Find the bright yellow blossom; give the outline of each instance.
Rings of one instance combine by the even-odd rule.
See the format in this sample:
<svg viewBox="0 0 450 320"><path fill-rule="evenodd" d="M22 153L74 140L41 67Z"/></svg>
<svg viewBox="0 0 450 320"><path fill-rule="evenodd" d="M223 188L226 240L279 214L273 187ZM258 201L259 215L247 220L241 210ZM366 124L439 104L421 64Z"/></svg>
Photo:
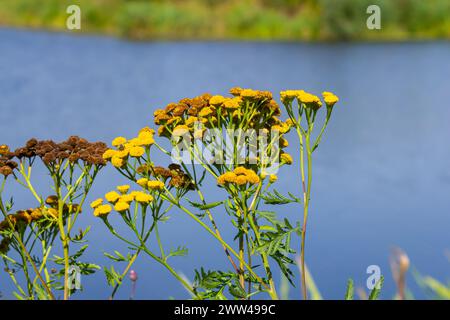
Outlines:
<svg viewBox="0 0 450 320"><path fill-rule="evenodd" d="M103 159L108 160L109 160L116 154L116 150L110 149L109 149L105 151L103 155Z"/></svg>
<svg viewBox="0 0 450 320"><path fill-rule="evenodd" d="M235 109L239 108L241 102L242 102L241 98L237 97L234 98L228 99L226 99L223 104L223 105L225 109Z"/></svg>
<svg viewBox="0 0 450 320"><path fill-rule="evenodd" d="M243 89L240 93L241 97L246 98L255 98L258 94L259 93L255 90L251 89Z"/></svg>
<svg viewBox="0 0 450 320"><path fill-rule="evenodd" d="M130 156L133 157L140 157L145 153L145 149L143 147L135 146L137 147L132 147L129 152Z"/></svg>
<svg viewBox="0 0 450 320"><path fill-rule="evenodd" d="M175 127L172 134L174 135L172 136L182 136L187 133L189 132L189 128L185 125L179 125Z"/></svg>
<svg viewBox="0 0 450 320"><path fill-rule="evenodd" d="M120 196L116 191L112 191L105 194L105 198L108 202L113 203L115 203L120 197Z"/></svg>
<svg viewBox="0 0 450 320"><path fill-rule="evenodd" d="M101 205L96 208L95 208L94 212L94 216L99 217L108 215L110 213L112 209L110 205Z"/></svg>
<svg viewBox="0 0 450 320"><path fill-rule="evenodd" d="M119 136L120 137L116 137L112 142L112 145L116 147L120 146L126 143L127 142L126 138Z"/></svg>
<svg viewBox="0 0 450 320"><path fill-rule="evenodd" d="M145 127L141 129L140 128L139 134L144 133L142 132L147 132L153 135L155 132L155 130L147 126Z"/></svg>
<svg viewBox="0 0 450 320"><path fill-rule="evenodd" d="M136 192L135 195L135 200L140 203L145 204L147 204L153 201L153 197L150 195L143 192Z"/></svg>
<svg viewBox="0 0 450 320"><path fill-rule="evenodd" d="M273 174L271 174L269 178L269 182L272 183L273 183L278 180L278 179L277 175Z"/></svg>
<svg viewBox="0 0 450 320"><path fill-rule="evenodd" d="M154 190L160 190L164 189L164 183L160 181L156 180L150 180L152 181L148 181L147 186L149 189Z"/></svg>
<svg viewBox="0 0 450 320"><path fill-rule="evenodd" d="M293 163L293 159L291 155L287 153L282 153L280 156L281 162L284 163L288 164L289 165Z"/></svg>
<svg viewBox="0 0 450 320"><path fill-rule="evenodd" d="M118 201L119 202L123 202L130 203L130 202L134 201L135 197L134 198L134 194L123 194L125 195L121 195Z"/></svg>
<svg viewBox="0 0 450 320"><path fill-rule="evenodd" d="M125 194L127 193L130 188L130 186L128 185L120 185L122 186L117 186L117 189L120 193Z"/></svg>
<svg viewBox="0 0 450 320"><path fill-rule="evenodd" d="M204 108L199 112L199 116L202 117L206 117L213 113L213 111L210 107L206 107Z"/></svg>
<svg viewBox="0 0 450 320"><path fill-rule="evenodd" d="M211 97L209 101L210 104L215 106L219 106L220 105L224 102L225 98L223 96L219 95L214 95L216 96Z"/></svg>
<svg viewBox="0 0 450 320"><path fill-rule="evenodd" d="M103 200L104 199L101 198L97 199L91 202L90 206L94 209L101 205L102 205L103 201Z"/></svg>
<svg viewBox="0 0 450 320"><path fill-rule="evenodd" d="M154 142L153 133L152 133L148 131L143 131L139 133L138 137L138 141L140 145L148 146L154 144Z"/></svg>
<svg viewBox="0 0 450 320"><path fill-rule="evenodd" d="M130 207L129 203L123 201L119 201L115 204L114 209L114 210L118 212L122 212L128 210Z"/></svg>
<svg viewBox="0 0 450 320"><path fill-rule="evenodd" d="M332 106L339 101L339 99L336 95L331 92L323 92L322 94L325 102L327 105L328 106Z"/></svg>
<svg viewBox="0 0 450 320"><path fill-rule="evenodd" d="M119 157L115 156L113 156L111 160L112 165L117 168L121 168L125 164L125 160Z"/></svg>
<svg viewBox="0 0 450 320"><path fill-rule="evenodd" d="M235 183L238 185L243 185L247 183L247 177L244 175L240 175L235 178Z"/></svg>
<svg viewBox="0 0 450 320"><path fill-rule="evenodd" d="M137 180L136 183L140 186L144 188L146 188L147 187L148 179L144 178L141 178Z"/></svg>

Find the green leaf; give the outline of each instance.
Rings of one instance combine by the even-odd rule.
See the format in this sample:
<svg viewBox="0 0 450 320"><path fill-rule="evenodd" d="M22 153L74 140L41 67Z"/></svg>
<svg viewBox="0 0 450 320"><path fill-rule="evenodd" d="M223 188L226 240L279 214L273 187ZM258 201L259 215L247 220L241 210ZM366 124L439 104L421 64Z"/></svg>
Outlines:
<svg viewBox="0 0 450 320"><path fill-rule="evenodd" d="M345 296L345 300L353 300L354 294L354 283L352 279L349 279L347 283L346 293Z"/></svg>
<svg viewBox="0 0 450 320"><path fill-rule="evenodd" d="M373 289L372 290L369 296L369 300L377 300L381 292L382 287L384 282L384 278L382 275L380 278Z"/></svg>
<svg viewBox="0 0 450 320"><path fill-rule="evenodd" d="M208 210L218 206L224 203L224 201L220 201L207 204L198 203L188 200L188 201L192 206L201 210Z"/></svg>
<svg viewBox="0 0 450 320"><path fill-rule="evenodd" d="M301 199L296 197L291 193L290 192L288 193L289 197L287 197L283 195L276 190L272 191L274 192L268 192L263 195L262 196L263 201L264 199L265 204L276 205L281 205L291 203L301 203Z"/></svg>
<svg viewBox="0 0 450 320"><path fill-rule="evenodd" d="M87 243L86 245L82 246L75 254L71 256L71 260L77 260L80 256L81 258L81 256L88 247Z"/></svg>
<svg viewBox="0 0 450 320"><path fill-rule="evenodd" d="M113 266L109 269L106 267L104 267L104 271L107 281L108 285L109 285L112 287L114 287L116 283L120 284L121 283L120 276L115 270Z"/></svg>
<svg viewBox="0 0 450 320"><path fill-rule="evenodd" d="M186 247L180 246L175 249L171 249L169 253L166 257L166 261L169 257L180 256L186 256L188 253L188 249Z"/></svg>
<svg viewBox="0 0 450 320"><path fill-rule="evenodd" d="M239 299L243 299L247 297L247 293L246 292L236 280L235 283L229 286L229 291L232 296Z"/></svg>

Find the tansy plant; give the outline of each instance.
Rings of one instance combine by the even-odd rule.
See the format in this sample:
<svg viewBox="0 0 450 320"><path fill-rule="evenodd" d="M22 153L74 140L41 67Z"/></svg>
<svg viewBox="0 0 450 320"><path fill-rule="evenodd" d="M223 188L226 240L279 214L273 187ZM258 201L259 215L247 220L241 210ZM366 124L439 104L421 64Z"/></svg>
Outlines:
<svg viewBox="0 0 450 320"><path fill-rule="evenodd" d="M122 137L115 138L112 143L113 148L106 151L102 157L107 160L124 176L134 183L139 189L130 192L130 185L120 185L114 190L106 193L104 198L95 199L90 205L94 210L94 215L101 218L110 232L129 246L133 253L125 256L116 250L114 254L104 253L107 257L118 262L127 262L127 266L122 273L117 273L113 267L104 269L108 282L113 288L110 298L114 297L124 278L139 254L143 252L170 272L188 291L192 296L196 297L196 292L190 284L170 266L169 261L170 257L185 255L188 250L184 247L168 250L164 248L159 229L159 224L168 220L167 214L173 206L173 202L178 202L194 185L178 164L172 164L167 168L156 166L151 159L151 148L154 143L153 135L154 131L148 128L143 128L135 138L129 139ZM130 231L131 237L118 233L110 221L109 216L111 211L116 211ZM159 252L153 252L147 243L152 239L157 241Z"/></svg>
<svg viewBox="0 0 450 320"><path fill-rule="evenodd" d="M91 274L98 266L80 262L79 259L87 247L87 243L70 255L70 243L82 243L89 229L81 230L76 235L74 227L88 193L99 171L106 163L101 157L107 148L105 144L100 142L91 143L84 139L73 136L61 143L56 143L50 140L42 141L31 139L23 147L11 152L7 146L0 146L0 172L4 176L0 191L0 209L5 219L0 224L0 234L3 238L0 253L5 265L5 269L17 288L16 297L22 299L55 299L54 289L62 289L67 300L75 288L69 282L69 269L72 265L83 274ZM6 183L9 178L29 190L37 202L36 208L12 212L13 202L4 203L1 196L5 190ZM52 188L55 194L45 197L32 184L32 170L39 158L52 179ZM56 240L60 241L63 257L51 255ZM19 271L23 272L26 284L25 289L16 276ZM61 266L60 270L50 267L52 262L56 267ZM57 280L62 277L64 279L62 284Z"/></svg>
<svg viewBox="0 0 450 320"><path fill-rule="evenodd" d="M181 166L193 181L200 202L190 201L191 209L178 202L173 204L192 217L209 233L219 241L232 267L231 271L216 270L212 271L197 270L194 284L199 297L220 299L225 297L226 289L234 298L247 299L259 293L267 293L273 300L278 298L270 259L277 264L286 277L292 281L292 273L289 266L293 262L290 256L294 252L290 245L291 234L300 234L299 226L293 226L288 219L279 220L274 213L260 210L262 196L277 179L275 174L280 167L293 162L292 156L282 150L289 144L283 136L290 130L291 124L280 120L281 110L270 92L248 89L234 88L230 90L231 97L204 95L170 104L164 109L157 110L154 115L154 123L159 125L158 134L163 137L171 138L173 149L170 153L157 144L160 149L181 161ZM223 238L214 217L214 211L221 207L230 217L231 226L235 228L235 238L238 247ZM208 204L201 189L205 175L209 175L227 195L225 200ZM289 203L299 201L294 197L289 199L284 197ZM266 200L278 201L270 193ZM263 266L261 271L256 268L259 263ZM192 207L201 213L193 214Z"/></svg>
<svg viewBox="0 0 450 320"><path fill-rule="evenodd" d="M305 241L311 196L312 176L312 154L318 148L325 130L331 117L334 106L339 100L337 96L330 92L323 92L323 100L325 101L326 109L325 119L317 136L313 136L318 112L322 109L322 103L319 97L301 90L288 90L281 92L281 100L297 133L300 146L300 164L301 186L303 197L303 222L302 226L300 258L301 269L302 291L304 299L307 299L307 290L305 260Z"/></svg>

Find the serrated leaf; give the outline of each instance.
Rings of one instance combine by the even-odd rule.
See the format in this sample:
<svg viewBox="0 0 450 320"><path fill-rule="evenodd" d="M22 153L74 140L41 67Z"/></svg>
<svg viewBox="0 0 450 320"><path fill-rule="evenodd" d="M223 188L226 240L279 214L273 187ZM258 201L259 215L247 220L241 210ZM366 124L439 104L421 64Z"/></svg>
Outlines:
<svg viewBox="0 0 450 320"><path fill-rule="evenodd" d="M301 203L301 199L296 197L291 193L288 193L289 197L287 197L283 195L276 190L272 191L274 192L268 192L261 196L265 203L265 204L274 205L280 205L292 203Z"/></svg>
<svg viewBox="0 0 450 320"><path fill-rule="evenodd" d="M349 279L347 283L346 293L345 296L345 300L353 300L354 294L354 284L352 279Z"/></svg>
<svg viewBox="0 0 450 320"><path fill-rule="evenodd" d="M380 278L373 289L372 290L369 296L369 300L377 300L381 292L382 287L384 282L384 278L382 275Z"/></svg>
<svg viewBox="0 0 450 320"><path fill-rule="evenodd" d="M201 210L208 210L218 206L224 203L224 201L220 201L207 204L198 203L188 200L188 201L192 206Z"/></svg>

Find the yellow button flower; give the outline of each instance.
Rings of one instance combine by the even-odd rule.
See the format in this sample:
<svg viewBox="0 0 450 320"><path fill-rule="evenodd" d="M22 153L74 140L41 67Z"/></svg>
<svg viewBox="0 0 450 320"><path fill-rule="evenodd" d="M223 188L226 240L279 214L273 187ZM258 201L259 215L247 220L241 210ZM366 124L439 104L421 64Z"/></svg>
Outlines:
<svg viewBox="0 0 450 320"><path fill-rule="evenodd" d="M117 202L119 200L120 196L116 191L112 191L110 192L106 194L105 193L105 198L108 202L113 203Z"/></svg>
<svg viewBox="0 0 450 320"><path fill-rule="evenodd" d="M247 182L247 177L244 175L240 175L235 178L235 183L238 185L245 185Z"/></svg>
<svg viewBox="0 0 450 320"><path fill-rule="evenodd" d="M122 212L128 210L130 207L129 203L123 201L119 201L115 204L114 209L114 210L118 212Z"/></svg>
<svg viewBox="0 0 450 320"><path fill-rule="evenodd" d="M112 165L117 168L119 168L123 167L126 162L125 161L125 160L119 157L115 156L113 156L111 160Z"/></svg>
<svg viewBox="0 0 450 320"><path fill-rule="evenodd" d="M271 174L269 178L269 182L272 183L276 182L278 179L277 175L273 174Z"/></svg>
<svg viewBox="0 0 450 320"><path fill-rule="evenodd" d="M136 147L132 147L129 151L130 156L133 157L140 157L145 153L145 149L141 147L137 146Z"/></svg>
<svg viewBox="0 0 450 320"><path fill-rule="evenodd" d="M134 201L134 194L127 194L120 196L120 197L118 202L125 202L129 203L133 201Z"/></svg>
<svg viewBox="0 0 450 320"><path fill-rule="evenodd" d="M336 95L331 92L323 92L322 94L325 102L327 105L328 106L332 106L339 101L339 99Z"/></svg>
<svg viewBox="0 0 450 320"><path fill-rule="evenodd" d="M101 205L103 203L103 199L101 198L99 198L97 199L92 202L91 201L90 207L94 209Z"/></svg>
<svg viewBox="0 0 450 320"><path fill-rule="evenodd" d="M110 149L108 149L108 151L107 149L103 155L103 159L108 160L109 160L116 154L116 150Z"/></svg>
<svg viewBox="0 0 450 320"><path fill-rule="evenodd" d="M154 180L150 180L152 181L148 181L147 186L149 189L154 190L160 190L164 189L164 183L160 181Z"/></svg>
<svg viewBox="0 0 450 320"><path fill-rule="evenodd" d="M122 186L117 186L117 190L121 193L123 194L127 193L130 188L130 186L128 185L120 185Z"/></svg>
<svg viewBox="0 0 450 320"><path fill-rule="evenodd" d="M120 146L126 143L127 142L126 138L119 136L120 137L116 137L112 142L112 145L116 147Z"/></svg>
<svg viewBox="0 0 450 320"><path fill-rule="evenodd" d="M136 192L135 195L135 200L140 203L143 204L147 204L153 201L153 197L150 195L143 192Z"/></svg>
<svg viewBox="0 0 450 320"><path fill-rule="evenodd" d="M112 209L110 205L99 205L94 211L94 216L99 217L108 215L111 211Z"/></svg>
<svg viewBox="0 0 450 320"><path fill-rule="evenodd" d="M182 136L187 133L189 132L189 128L185 125L179 125L175 127L172 134L174 135L172 136Z"/></svg>
<svg viewBox="0 0 450 320"><path fill-rule="evenodd" d="M224 102L225 98L223 96L219 95L214 95L216 96L211 97L209 101L210 104L215 106L219 106L220 105Z"/></svg>
<svg viewBox="0 0 450 320"><path fill-rule="evenodd" d="M260 179L258 175L252 171L252 173L248 175L247 174L247 179L250 184L256 184L260 183Z"/></svg>
<svg viewBox="0 0 450 320"><path fill-rule="evenodd" d="M148 179L144 178L141 178L137 180L136 183L140 186L144 188L146 188L147 187Z"/></svg>
<svg viewBox="0 0 450 320"><path fill-rule="evenodd" d="M217 182L219 185L223 185L226 183L234 183L236 180L237 175L233 172L227 172L222 175L218 177Z"/></svg>
<svg viewBox="0 0 450 320"><path fill-rule="evenodd" d="M293 163L293 159L291 155L287 153L282 153L280 156L281 162L284 163L288 164L289 165Z"/></svg>
<svg viewBox="0 0 450 320"><path fill-rule="evenodd" d="M223 104L224 108L227 109L236 109L240 107L240 103L243 101L239 98L233 98L229 99L226 99Z"/></svg>
<svg viewBox="0 0 450 320"><path fill-rule="evenodd" d="M122 158L120 159L126 158L129 154L129 152L130 148L128 147L121 150L116 151L115 155L113 156L115 157Z"/></svg>
<svg viewBox="0 0 450 320"><path fill-rule="evenodd" d="M204 108L199 112L199 116L202 117L206 117L213 113L213 111L210 107L206 107Z"/></svg>
<svg viewBox="0 0 450 320"><path fill-rule="evenodd" d="M235 168L233 172L237 175L245 175L249 172L248 171L246 168L242 167L238 167L236 168Z"/></svg>
<svg viewBox="0 0 450 320"><path fill-rule="evenodd" d="M138 136L138 141L140 145L148 146L154 144L154 142L153 133L149 131L141 131Z"/></svg>
<svg viewBox="0 0 450 320"><path fill-rule="evenodd" d="M152 136L155 132L155 130L147 126L143 128L139 131L139 135L140 134L144 132L147 132L151 134Z"/></svg>
<svg viewBox="0 0 450 320"><path fill-rule="evenodd" d="M251 89L244 89L240 92L240 96L244 98L255 98L258 94L259 93L255 90Z"/></svg>

